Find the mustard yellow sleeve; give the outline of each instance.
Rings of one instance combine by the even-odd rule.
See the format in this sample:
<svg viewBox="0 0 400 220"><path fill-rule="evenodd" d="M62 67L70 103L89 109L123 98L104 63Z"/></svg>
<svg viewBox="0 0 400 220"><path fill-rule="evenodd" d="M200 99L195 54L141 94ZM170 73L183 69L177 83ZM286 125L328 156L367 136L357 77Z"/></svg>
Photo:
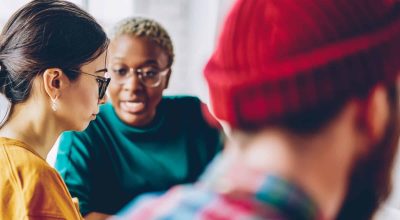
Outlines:
<svg viewBox="0 0 400 220"><path fill-rule="evenodd" d="M34 153L20 146L14 146L14 142L11 144L8 143L0 146L0 163L2 170L0 178L0 197L2 201L0 201L0 219L42 219L40 220L53 219L83 219L76 208L68 191L64 183L56 170L49 166L46 161Z"/></svg>
<svg viewBox="0 0 400 220"><path fill-rule="evenodd" d="M59 174L52 168L48 167L49 168L45 169L36 176L36 180L33 180L31 186L26 192L26 198L29 216L31 218L39 216L41 219L48 218L50 219L54 217L58 218L73 219L82 219L82 218L77 207L74 203L72 198Z"/></svg>

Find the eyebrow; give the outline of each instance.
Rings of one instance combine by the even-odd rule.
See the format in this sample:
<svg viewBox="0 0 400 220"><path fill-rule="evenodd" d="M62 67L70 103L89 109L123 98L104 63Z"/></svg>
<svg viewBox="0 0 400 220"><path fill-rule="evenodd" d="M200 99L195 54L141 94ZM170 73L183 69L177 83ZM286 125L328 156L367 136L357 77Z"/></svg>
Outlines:
<svg viewBox="0 0 400 220"><path fill-rule="evenodd" d="M142 65L157 64L158 64L158 63L157 59L149 58L147 58L143 63ZM126 57L120 57L116 56L116 57L111 58L119 61L126 59Z"/></svg>
<svg viewBox="0 0 400 220"><path fill-rule="evenodd" d="M105 68L95 71L95 73L106 72L108 71L107 68Z"/></svg>
<svg viewBox="0 0 400 220"><path fill-rule="evenodd" d="M157 60L148 60L142 64L142 66L151 65L158 65L158 64Z"/></svg>

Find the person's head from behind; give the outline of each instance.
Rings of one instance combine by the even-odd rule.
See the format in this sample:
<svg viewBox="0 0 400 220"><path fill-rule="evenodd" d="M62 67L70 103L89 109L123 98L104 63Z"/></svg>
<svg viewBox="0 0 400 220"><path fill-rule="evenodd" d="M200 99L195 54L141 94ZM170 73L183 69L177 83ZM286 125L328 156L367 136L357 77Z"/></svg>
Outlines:
<svg viewBox="0 0 400 220"><path fill-rule="evenodd" d="M12 104L10 117L22 110L27 115L47 114L50 120L55 119L61 130L83 130L95 116L98 111L98 105L104 102L104 95L109 79L104 77L106 70L106 54L108 43L108 39L105 33L93 17L72 3L64 1L50 0L36 0L27 4L14 13L3 28L0 39L0 91ZM8 119L4 117L3 122Z"/></svg>
<svg viewBox="0 0 400 220"><path fill-rule="evenodd" d="M343 2L331 0L327 1L309 0L292 1L288 0L260 0L252 1L240 0L234 7L226 21L217 49L205 69L205 76L209 85L212 110L217 118L228 123L233 131L233 138L238 134L251 138L268 129L278 128L307 143L310 138L331 132L333 127L342 129L341 139L350 141L351 147L337 151L338 164L350 157L351 165L348 188L343 207L338 215L338 219L368 219L380 202L386 198L390 190L390 173L398 137L398 114L396 82L400 69L399 55L400 43L400 14L398 2L375 0L362 1L354 0Z"/></svg>
<svg viewBox="0 0 400 220"><path fill-rule="evenodd" d="M111 39L108 68L110 72L112 80L109 87L108 93L117 115L124 122L129 125L137 127L142 127L148 125L154 118L156 114L156 109L162 98L163 90L167 88L171 72L171 68L174 58L174 54L172 42L170 37L166 31L160 24L153 20L140 17L131 17L123 20L116 24L111 35Z"/></svg>

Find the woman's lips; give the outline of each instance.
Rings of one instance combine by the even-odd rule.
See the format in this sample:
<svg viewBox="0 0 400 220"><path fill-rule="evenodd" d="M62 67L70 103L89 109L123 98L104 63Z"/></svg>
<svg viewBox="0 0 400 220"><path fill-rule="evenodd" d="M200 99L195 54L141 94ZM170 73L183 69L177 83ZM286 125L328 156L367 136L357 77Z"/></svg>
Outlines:
<svg viewBox="0 0 400 220"><path fill-rule="evenodd" d="M132 101L122 101L120 102L121 110L125 112L131 113L133 114L142 112L144 110L145 106L144 102Z"/></svg>

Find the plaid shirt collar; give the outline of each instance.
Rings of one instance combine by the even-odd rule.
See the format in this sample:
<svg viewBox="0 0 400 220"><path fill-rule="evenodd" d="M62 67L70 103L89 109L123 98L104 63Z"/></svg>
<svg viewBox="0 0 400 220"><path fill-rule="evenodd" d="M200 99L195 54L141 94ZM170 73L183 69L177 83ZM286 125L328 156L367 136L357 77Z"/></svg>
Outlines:
<svg viewBox="0 0 400 220"><path fill-rule="evenodd" d="M308 195L296 185L276 175L263 172L259 172L236 162L235 163L219 156L218 156L200 179L199 186L233 198L249 198L254 202L260 206L258 210L264 210L269 215L276 212L276 219L305 219L309 220L316 219L322 219L319 211L316 205Z"/></svg>

